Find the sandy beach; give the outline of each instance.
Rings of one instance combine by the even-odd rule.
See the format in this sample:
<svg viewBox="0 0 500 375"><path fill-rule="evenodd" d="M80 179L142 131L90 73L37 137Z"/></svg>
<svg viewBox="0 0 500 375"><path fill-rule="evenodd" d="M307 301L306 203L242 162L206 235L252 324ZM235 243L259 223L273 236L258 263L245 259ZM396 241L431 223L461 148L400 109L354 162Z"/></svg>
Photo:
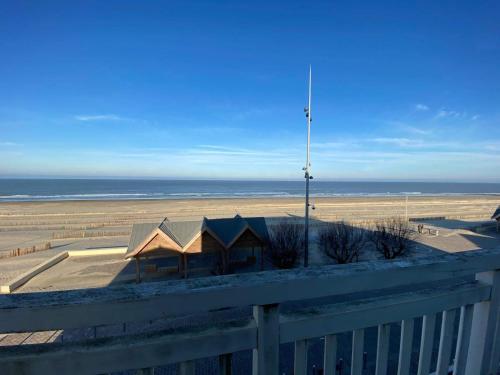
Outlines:
<svg viewBox="0 0 500 375"><path fill-rule="evenodd" d="M165 217L175 220L192 220L205 216L210 218L231 216L238 213L244 216L264 216L268 218L303 216L303 200L298 198L261 198L257 199L209 199L163 200L91 201L27 202L0 203L0 255L18 248L40 247L50 241L52 248L85 248L127 245L132 224L143 222L158 222ZM500 203L500 196L493 195L473 196L409 196L407 206L405 197L357 197L347 198L341 197L312 199L316 209L312 211L313 219L320 221L344 220L351 221L369 221L388 216L405 216L407 212L409 218L427 218L444 217L448 219L469 220L489 219L492 213Z"/></svg>
<svg viewBox="0 0 500 375"><path fill-rule="evenodd" d="M20 256L0 258L0 282L6 283L60 252L70 250L127 245L132 224L142 222L158 222L166 217L176 220L188 220L206 216L211 218L231 216L238 213L244 216L265 216L269 224L281 218L303 218L303 199L212 199L166 200L92 201L35 202L0 203L0 256L18 247L39 246L47 242L51 242L51 249ZM421 223L440 231L438 236L421 234L416 237L411 257L495 247L499 245L500 235L491 228L490 216L500 203L500 195L464 196L410 196L406 205L405 197L322 198L313 200L315 206L312 219L313 226L331 220L370 221L389 216L405 216L422 219ZM68 258L35 277L14 292L19 293L102 287L135 282L135 269L133 264L124 259L123 255ZM62 331L11 334L0 337L0 346L26 343L62 341ZM326 259L313 245L311 249L311 265L330 264L332 259ZM64 331L65 340L81 339L82 332ZM102 328L99 335L114 335L108 328ZM483 228L486 223L488 230L483 233L475 229ZM376 255L368 252L364 259ZM146 329L143 325L138 325L141 330ZM315 227L312 231L313 243Z"/></svg>

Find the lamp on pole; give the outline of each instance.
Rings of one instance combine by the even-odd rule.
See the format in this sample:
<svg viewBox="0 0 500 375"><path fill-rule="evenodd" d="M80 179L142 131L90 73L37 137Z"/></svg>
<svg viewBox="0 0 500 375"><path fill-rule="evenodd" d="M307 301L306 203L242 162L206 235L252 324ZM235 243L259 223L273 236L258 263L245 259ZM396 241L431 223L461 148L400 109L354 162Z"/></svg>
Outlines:
<svg viewBox="0 0 500 375"><path fill-rule="evenodd" d="M306 161L306 165L303 169L305 173L306 186L305 199L305 234L304 241L305 239L304 260L304 267L308 267L309 259L309 205L310 207L309 198L309 184L312 177L310 174L310 136L311 114L312 74L312 69L310 65L309 74L308 97L308 105L304 109L307 121L307 144Z"/></svg>

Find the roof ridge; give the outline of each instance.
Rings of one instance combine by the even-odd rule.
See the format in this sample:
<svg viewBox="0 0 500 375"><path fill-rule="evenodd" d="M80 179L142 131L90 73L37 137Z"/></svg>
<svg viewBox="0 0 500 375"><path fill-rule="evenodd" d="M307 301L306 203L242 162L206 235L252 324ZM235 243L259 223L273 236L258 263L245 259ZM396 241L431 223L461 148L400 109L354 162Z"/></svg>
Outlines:
<svg viewBox="0 0 500 375"><path fill-rule="evenodd" d="M182 247L182 245L180 241L172 230L168 225L164 225L166 221L168 223L173 223L167 218L169 217L165 217L162 221L158 226L158 229L169 236L172 239L180 246ZM166 233L164 229L167 229L165 230L169 233Z"/></svg>
<svg viewBox="0 0 500 375"><path fill-rule="evenodd" d="M236 214L234 218L236 219L237 218L242 219L240 220L244 221L247 226L250 226L250 224L246 219L246 218L242 216L238 213L239 214Z"/></svg>

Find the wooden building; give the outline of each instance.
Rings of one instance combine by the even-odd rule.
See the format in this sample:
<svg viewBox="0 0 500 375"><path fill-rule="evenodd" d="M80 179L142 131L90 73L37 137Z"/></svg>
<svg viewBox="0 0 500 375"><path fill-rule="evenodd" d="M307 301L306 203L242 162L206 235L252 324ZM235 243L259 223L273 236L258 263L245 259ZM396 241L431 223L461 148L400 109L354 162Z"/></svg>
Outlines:
<svg viewBox="0 0 500 375"><path fill-rule="evenodd" d="M183 273L184 277L188 277L188 258L197 254L203 254L214 253L220 257L222 262L222 273L226 272L233 252L240 250L250 250L254 256L255 249L260 249L261 269L263 265L263 252L268 239L267 226L264 217L255 217L245 218L238 215L232 218L212 219L205 218L197 221L182 221L174 222L166 218L160 223L150 223L134 224L126 256L128 258L135 257L136 263L137 281L140 281L140 258L179 257L178 270Z"/></svg>

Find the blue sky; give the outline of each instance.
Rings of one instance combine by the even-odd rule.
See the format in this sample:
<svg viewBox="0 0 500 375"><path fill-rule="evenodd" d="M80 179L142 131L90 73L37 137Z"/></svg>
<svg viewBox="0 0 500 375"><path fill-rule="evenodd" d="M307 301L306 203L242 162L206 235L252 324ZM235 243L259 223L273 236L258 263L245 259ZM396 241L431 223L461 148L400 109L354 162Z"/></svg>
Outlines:
<svg viewBox="0 0 500 375"><path fill-rule="evenodd" d="M306 78L309 62L313 68L312 172L317 179L387 180L500 181L500 1L338 2L221 2L121 1L2 1L0 7L0 176L231 178L301 178L305 157L305 129Z"/></svg>

